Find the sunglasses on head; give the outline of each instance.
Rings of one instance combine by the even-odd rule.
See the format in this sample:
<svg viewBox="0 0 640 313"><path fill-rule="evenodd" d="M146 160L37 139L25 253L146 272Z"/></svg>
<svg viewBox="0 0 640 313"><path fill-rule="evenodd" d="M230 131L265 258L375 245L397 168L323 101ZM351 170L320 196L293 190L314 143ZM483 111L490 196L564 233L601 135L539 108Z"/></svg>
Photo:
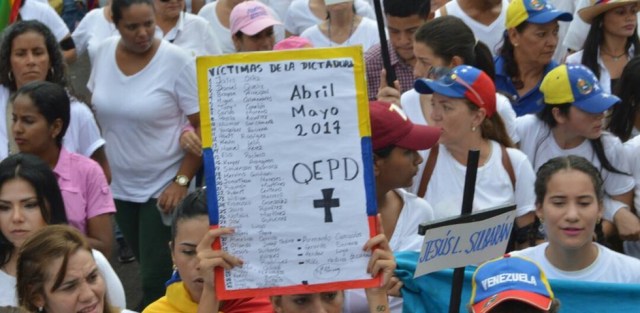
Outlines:
<svg viewBox="0 0 640 313"><path fill-rule="evenodd" d="M484 106L485 104L484 100L482 98L478 92L468 83L455 73L450 73L449 75L445 75L440 78L439 81L443 84L449 86L453 85L455 83L459 84L466 88L468 90L478 99L479 103L479 105Z"/></svg>
<svg viewBox="0 0 640 313"><path fill-rule="evenodd" d="M433 66L428 70L427 74L427 78L429 79L436 80L450 73L452 68L446 67Z"/></svg>

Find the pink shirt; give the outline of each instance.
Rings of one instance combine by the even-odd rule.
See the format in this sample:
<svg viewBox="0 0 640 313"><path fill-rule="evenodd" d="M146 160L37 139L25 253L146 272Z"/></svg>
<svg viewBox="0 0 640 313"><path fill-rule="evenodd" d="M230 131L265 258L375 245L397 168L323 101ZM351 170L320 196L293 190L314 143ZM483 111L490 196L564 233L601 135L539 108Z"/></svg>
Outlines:
<svg viewBox="0 0 640 313"><path fill-rule="evenodd" d="M62 147L59 158L54 170L62 195L66 213L69 224L86 234L87 222L89 219L102 214L115 213L116 210L111 191L103 171L99 164L93 160L84 156L69 152Z"/></svg>

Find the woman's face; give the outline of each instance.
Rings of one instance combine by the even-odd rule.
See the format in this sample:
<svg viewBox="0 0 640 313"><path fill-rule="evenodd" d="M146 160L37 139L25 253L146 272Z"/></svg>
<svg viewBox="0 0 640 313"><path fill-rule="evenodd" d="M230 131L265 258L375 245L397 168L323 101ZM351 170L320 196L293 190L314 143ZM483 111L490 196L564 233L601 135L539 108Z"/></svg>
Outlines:
<svg viewBox="0 0 640 313"><path fill-rule="evenodd" d="M29 153L37 155L44 155L53 148L57 147L56 138L60 132L62 122L59 118L53 123L49 123L46 118L42 115L29 96L22 94L17 96L13 103L13 122L12 129L15 140L20 152Z"/></svg>
<svg viewBox="0 0 640 313"><path fill-rule="evenodd" d="M545 24L535 24L529 23L521 33L514 29L509 29L509 39L514 46L514 49L519 62L532 63L536 63L541 66L545 66L550 63L558 43L558 36L559 26L557 21L553 21Z"/></svg>
<svg viewBox="0 0 640 313"><path fill-rule="evenodd" d="M420 42L415 42L413 45L413 51L417 61L414 67L414 76L417 78L430 78L435 79L435 77L429 77L429 72L432 68L445 67L451 66L445 62L442 58L438 57L430 47L424 43Z"/></svg>
<svg viewBox="0 0 640 313"><path fill-rule="evenodd" d="M432 95L432 105L431 118L435 126L442 128L442 133L439 140L440 144L448 145L458 143L469 137L474 126L478 127L482 119L479 115L479 111L472 111L468 106L464 99L452 98L436 93ZM478 128L476 131L481 132Z"/></svg>
<svg viewBox="0 0 640 313"><path fill-rule="evenodd" d="M547 235L550 244L558 248L569 250L576 250L586 247L592 240L597 221L602 217L602 210L591 178L584 172L572 169L563 169L552 175L547 184L546 193L542 203L537 206L536 214L543 220Z"/></svg>
<svg viewBox="0 0 640 313"><path fill-rule="evenodd" d="M269 26L256 34L252 36L244 34L239 37L232 34L232 39L237 52L269 51L273 50L273 46L275 45L275 40L273 26Z"/></svg>
<svg viewBox="0 0 640 313"><path fill-rule="evenodd" d="M574 106L571 106L567 116L557 116L556 121L560 124L565 124L565 130L572 132L574 135L588 139L598 139L602 134L604 119L604 112L596 114L586 112Z"/></svg>
<svg viewBox="0 0 640 313"><path fill-rule="evenodd" d="M633 35L637 26L637 3L630 4L614 8L604 13L603 18L603 29L606 34L622 37L629 37Z"/></svg>
<svg viewBox="0 0 640 313"><path fill-rule="evenodd" d="M180 13L184 10L185 4L184 0L154 0L154 6L156 11L156 15L160 18L167 19L175 19L179 17Z"/></svg>
<svg viewBox="0 0 640 313"><path fill-rule="evenodd" d="M388 156L384 158L376 157L375 164L376 183L389 189L406 188L411 186L413 182L413 178L417 173L419 164L422 163L423 159L417 151L398 147L394 147Z"/></svg>
<svg viewBox="0 0 640 313"><path fill-rule="evenodd" d="M66 273L61 284L56 290L51 291L58 274L62 267L63 258L61 257L51 261L46 271L47 277L44 286L44 297L38 301L44 302L36 306L44 307L46 312L51 313L66 313L71 312L94 313L102 313L104 309L104 301L106 290L105 284L101 274L91 253L85 249L81 249L69 256L68 262L66 268Z"/></svg>
<svg viewBox="0 0 640 313"><path fill-rule="evenodd" d="M344 299L344 294L340 291L333 292L325 292L309 294L293 295L280 296L272 298L272 302L276 313L338 313L342 312L342 307Z"/></svg>
<svg viewBox="0 0 640 313"><path fill-rule="evenodd" d="M48 51L45 42L45 37L34 31L29 31L17 36L13 39L10 56L10 61L11 71L17 86L19 88L25 84L34 81L41 81L45 80L51 64Z"/></svg>
<svg viewBox="0 0 640 313"><path fill-rule="evenodd" d="M203 279L199 272L199 259L197 256L196 248L209 229L209 221L206 215L196 217L177 221L177 230L171 253L173 261L176 266L178 271L194 302L198 302L201 296L203 288Z"/></svg>
<svg viewBox="0 0 640 313"><path fill-rule="evenodd" d="M144 3L135 3L127 7L122 9L122 17L116 26L121 36L121 43L125 49L135 53L143 53L149 50L152 46L154 38L155 28L155 17L154 9L151 5Z"/></svg>
<svg viewBox="0 0 640 313"><path fill-rule="evenodd" d="M42 215L36 192L30 183L23 179L19 178L15 178L5 182L0 189L0 228L3 236L17 248L21 246L24 241L34 233L47 225Z"/></svg>

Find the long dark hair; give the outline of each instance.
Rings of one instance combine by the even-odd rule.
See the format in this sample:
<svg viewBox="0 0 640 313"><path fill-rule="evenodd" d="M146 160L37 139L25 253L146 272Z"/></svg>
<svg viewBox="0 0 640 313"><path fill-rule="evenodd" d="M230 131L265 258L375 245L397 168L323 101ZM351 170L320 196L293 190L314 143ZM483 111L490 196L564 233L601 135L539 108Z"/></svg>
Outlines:
<svg viewBox="0 0 640 313"><path fill-rule="evenodd" d="M0 163L0 190L5 183L17 179L22 179L29 183L35 191L38 204L43 218L47 224L66 224L67 220L64 203L57 180L49 165L34 155L19 153L8 157ZM13 244L0 232L0 266L4 266L10 259L14 252L15 248Z"/></svg>
<svg viewBox="0 0 640 313"><path fill-rule="evenodd" d="M620 138L623 142L629 140L634 127L636 118L640 113L637 106L640 105L640 56L635 56L628 62L623 71L616 89L614 92L622 101L613 107L608 124L608 130Z"/></svg>
<svg viewBox="0 0 640 313"><path fill-rule="evenodd" d="M10 58L13 47L13 43L16 37L29 32L33 32L41 35L44 39L51 66L47 74L46 80L57 84L63 87L67 87L66 68L59 44L55 37L47 26L36 20L30 20L28 21L19 21L11 25L3 32L2 39L0 43L0 84L8 88L14 92L17 88L15 78L11 70Z"/></svg>
<svg viewBox="0 0 640 313"><path fill-rule="evenodd" d="M523 87L523 83L520 78L519 68L514 55L514 46L511 42L509 37L508 30L505 30L503 34L503 45L499 50L499 54L502 58L504 63L504 69L508 77L510 77L516 89L520 89ZM521 34L530 24L525 21L515 27L515 31Z"/></svg>
<svg viewBox="0 0 640 313"><path fill-rule="evenodd" d="M11 98L12 103L16 97L24 95L30 98L34 106L38 109L39 113L43 115L50 125L59 118L62 122L62 127L60 132L55 139L58 147L62 147L62 141L70 122L70 100L64 88L57 84L46 81L36 81L23 85Z"/></svg>
<svg viewBox="0 0 640 313"><path fill-rule="evenodd" d="M558 108L561 115L565 116L569 116L569 111L572 105L571 103L564 103L566 104L554 105L545 104L543 110L537 113L537 117L547 125L549 129L547 136L551 136L551 130L557 126L558 124L553 115L552 109ZM605 154L601 137L594 139L588 139L602 167L610 172L626 175L630 175L617 169L610 163ZM534 153L534 159L530 161L535 165L535 156L537 153L537 149L540 145L539 143L536 148L536 153Z"/></svg>
<svg viewBox="0 0 640 313"><path fill-rule="evenodd" d="M598 62L598 57L600 45L604 42L604 29L603 22L606 12L595 17L592 22L591 26L584 43L583 52L581 63L588 67L599 79L600 77L600 70ZM625 51L629 50L632 45L634 48L634 56L640 55L640 42L638 38L637 25L633 35L629 36L625 45Z"/></svg>
<svg viewBox="0 0 640 313"><path fill-rule="evenodd" d="M454 16L447 15L432 20L419 27L414 36L416 42L426 45L432 49L435 55L443 59L446 63L450 63L455 55L463 59L464 64L473 66L483 71L494 81L495 75L495 69L492 56L490 50L484 43L477 41L471 29L460 19Z"/></svg>

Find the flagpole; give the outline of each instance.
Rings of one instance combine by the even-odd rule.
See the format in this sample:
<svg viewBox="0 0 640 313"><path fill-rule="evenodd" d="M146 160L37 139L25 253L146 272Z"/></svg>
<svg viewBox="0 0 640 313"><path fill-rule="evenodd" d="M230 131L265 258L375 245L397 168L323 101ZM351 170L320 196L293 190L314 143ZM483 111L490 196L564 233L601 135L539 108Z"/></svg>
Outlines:
<svg viewBox="0 0 640 313"><path fill-rule="evenodd" d="M468 158L467 162L464 189L462 206L461 211L461 216L472 213L474 195L475 191L475 186L480 153L479 150L470 150L468 154ZM459 313L459 309L461 304L461 299L465 267L459 267L454 270L451 292L449 309L449 313Z"/></svg>
<svg viewBox="0 0 640 313"><path fill-rule="evenodd" d="M378 31L380 42L381 54L383 62L383 66L386 72L386 78L387 85L393 87L396 76L394 71L391 65L389 50L385 29L384 18L381 5L381 0L375 0L373 1L375 13L377 21Z"/></svg>

